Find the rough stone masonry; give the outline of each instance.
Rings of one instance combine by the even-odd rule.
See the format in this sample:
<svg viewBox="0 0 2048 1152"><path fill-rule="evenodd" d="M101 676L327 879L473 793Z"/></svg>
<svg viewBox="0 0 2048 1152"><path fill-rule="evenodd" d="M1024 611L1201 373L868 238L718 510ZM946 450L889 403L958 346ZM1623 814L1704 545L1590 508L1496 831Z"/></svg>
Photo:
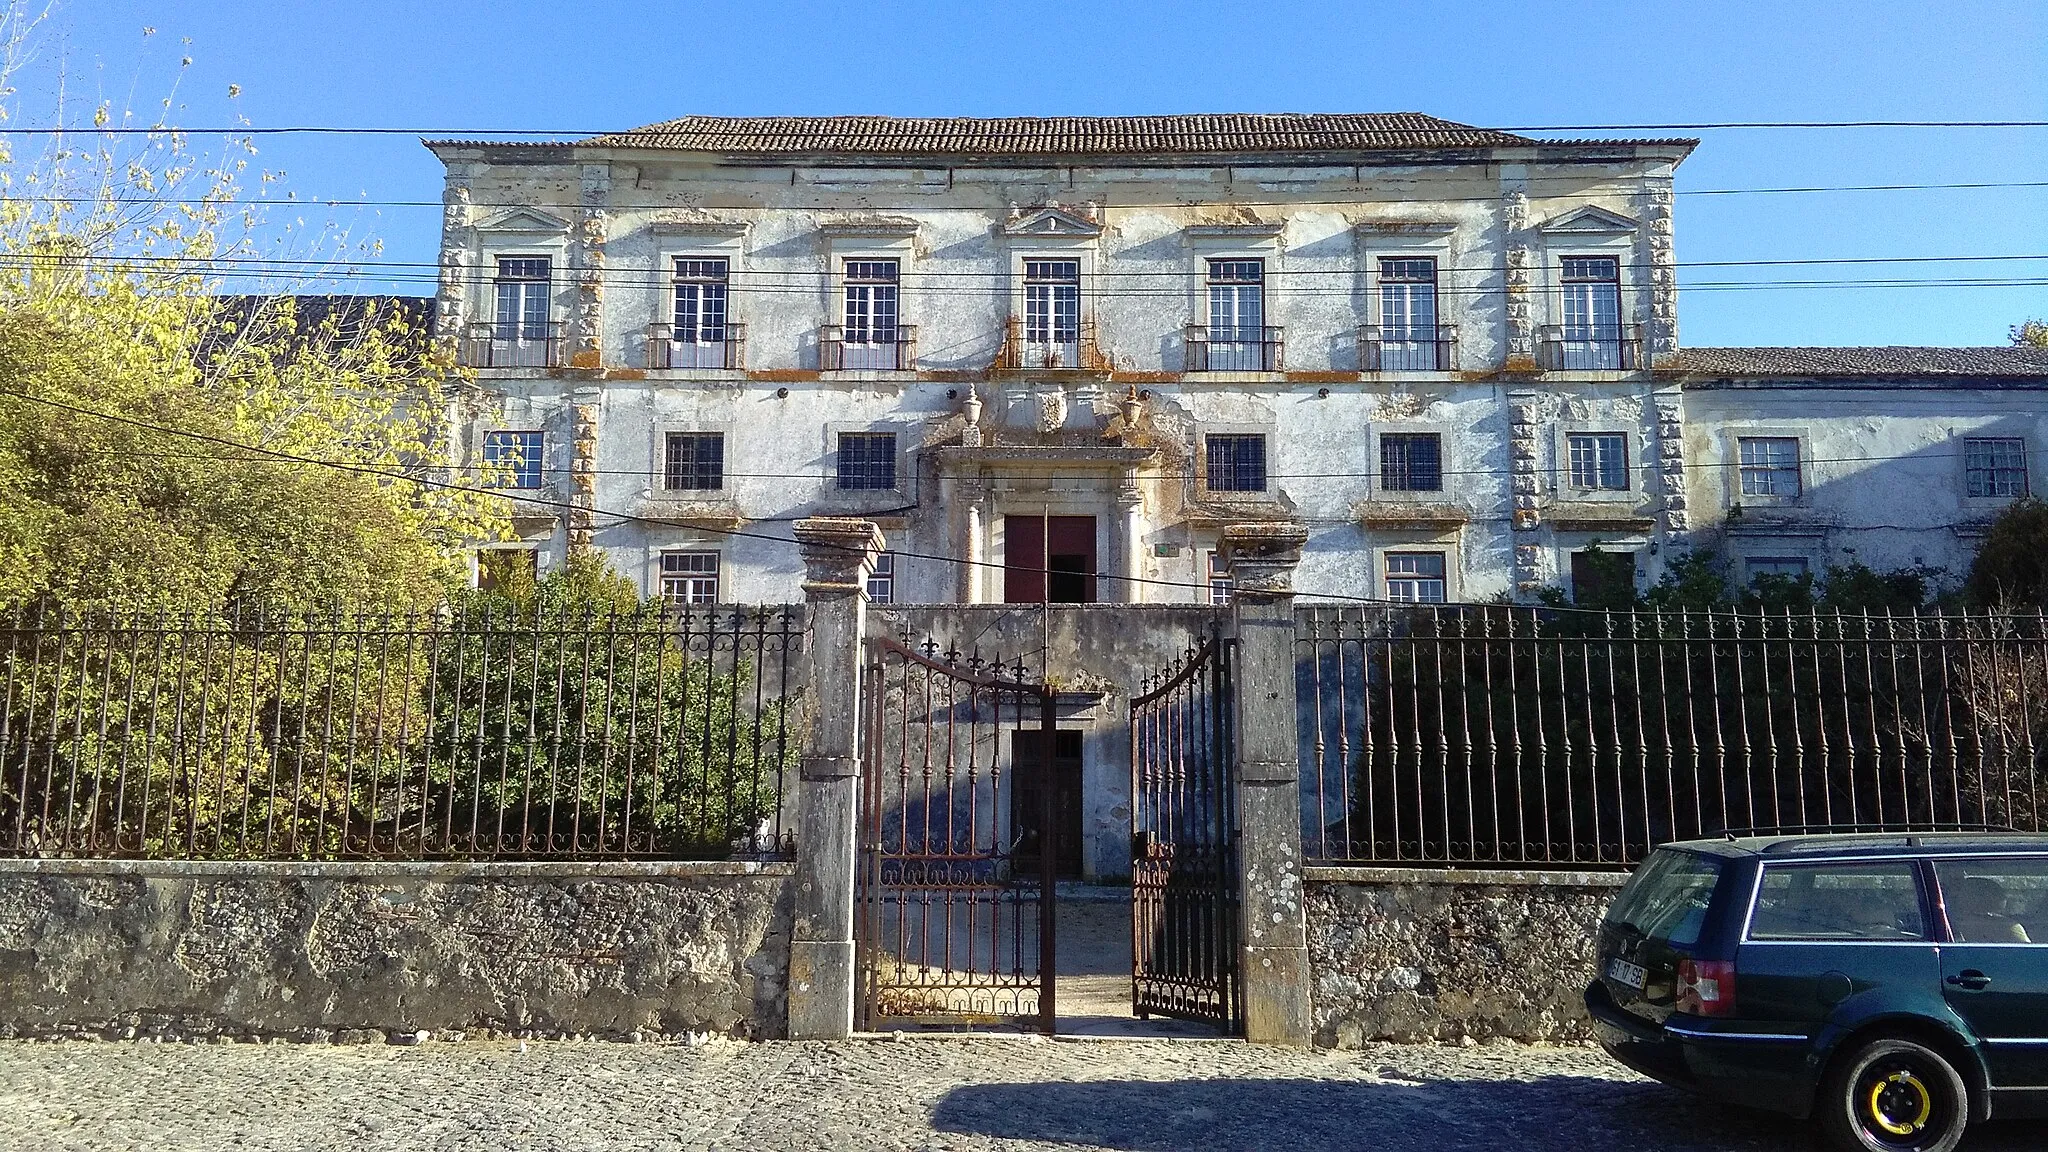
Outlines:
<svg viewBox="0 0 2048 1152"><path fill-rule="evenodd" d="M432 864L0 860L0 1038L29 1035L284 1037L311 1040L467 1035L600 1036L627 1040L698 1031L765 1039L784 1034L790 927L790 867L774 863Z"/></svg>

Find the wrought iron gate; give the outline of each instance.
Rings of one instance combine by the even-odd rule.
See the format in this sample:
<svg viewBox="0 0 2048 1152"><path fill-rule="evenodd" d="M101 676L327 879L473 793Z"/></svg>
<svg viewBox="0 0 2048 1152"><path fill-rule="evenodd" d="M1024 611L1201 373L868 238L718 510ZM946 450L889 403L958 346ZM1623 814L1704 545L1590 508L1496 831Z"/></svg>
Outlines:
<svg viewBox="0 0 2048 1152"><path fill-rule="evenodd" d="M862 1027L873 1031L903 1025L1012 1025L1054 1030L1054 853L1042 831L1052 827L1052 739L1037 735L1055 730L1055 694L1043 685L1025 683L1022 669L884 639L871 640L864 694L865 760L858 868L858 937ZM1018 811L1017 801L1029 794L1038 811ZM1019 765L1020 744L1027 746L1036 764ZM1040 786L1020 788L1020 767Z"/></svg>
<svg viewBox="0 0 2048 1152"><path fill-rule="evenodd" d="M1131 705L1133 808L1133 1009L1139 1017L1158 1015L1213 1022L1232 1035L1242 1032L1242 984L1239 956L1238 834L1234 784L1233 645L1218 630L1184 658L1165 670Z"/></svg>

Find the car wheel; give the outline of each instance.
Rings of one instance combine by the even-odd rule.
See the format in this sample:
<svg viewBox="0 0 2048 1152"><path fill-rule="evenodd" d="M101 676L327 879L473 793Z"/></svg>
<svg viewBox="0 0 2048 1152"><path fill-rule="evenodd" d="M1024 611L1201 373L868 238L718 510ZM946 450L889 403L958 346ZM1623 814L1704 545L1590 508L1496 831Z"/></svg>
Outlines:
<svg viewBox="0 0 2048 1152"><path fill-rule="evenodd" d="M1826 1077L1816 1109L1826 1134L1839 1147L1852 1152L1950 1152L1959 1144L1968 1121L1968 1092L1960 1075L1946 1059L1928 1047L1903 1039L1880 1039L1867 1044L1839 1059Z"/></svg>

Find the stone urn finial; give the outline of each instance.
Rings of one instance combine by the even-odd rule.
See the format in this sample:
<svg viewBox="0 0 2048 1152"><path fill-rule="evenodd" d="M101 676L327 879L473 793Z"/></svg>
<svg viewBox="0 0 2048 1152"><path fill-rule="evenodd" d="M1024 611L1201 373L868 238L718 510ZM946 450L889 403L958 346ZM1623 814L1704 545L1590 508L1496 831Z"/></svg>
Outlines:
<svg viewBox="0 0 2048 1152"><path fill-rule="evenodd" d="M1142 401L1139 396L1135 385L1132 385L1126 396L1119 404L1124 427L1127 433L1135 429L1142 410Z"/></svg>
<svg viewBox="0 0 2048 1152"><path fill-rule="evenodd" d="M966 447L980 447L983 443L983 434L980 424L983 406L976 392L970 386L962 407L965 420L965 426L962 431L961 444Z"/></svg>

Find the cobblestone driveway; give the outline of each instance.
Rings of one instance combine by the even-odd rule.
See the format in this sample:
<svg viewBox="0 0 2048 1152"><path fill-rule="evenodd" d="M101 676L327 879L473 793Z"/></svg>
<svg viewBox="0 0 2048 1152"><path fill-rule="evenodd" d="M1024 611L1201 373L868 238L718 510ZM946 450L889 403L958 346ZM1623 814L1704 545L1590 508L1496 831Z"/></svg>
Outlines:
<svg viewBox="0 0 2048 1152"><path fill-rule="evenodd" d="M1803 1149L1814 1145L1803 1126L1715 1110L1621 1072L1596 1051L1508 1046L1470 1048L1382 1046L1355 1053L1291 1052L1220 1043L1062 1042L998 1039L682 1045L467 1043L411 1047L0 1043L0 1148L53 1152L71 1149L605 1149L684 1148L751 1150L841 1148L932 1149L1206 1149L1564 1150ZM1994 1125L1965 1146L1980 1152L2038 1147L2038 1126Z"/></svg>

